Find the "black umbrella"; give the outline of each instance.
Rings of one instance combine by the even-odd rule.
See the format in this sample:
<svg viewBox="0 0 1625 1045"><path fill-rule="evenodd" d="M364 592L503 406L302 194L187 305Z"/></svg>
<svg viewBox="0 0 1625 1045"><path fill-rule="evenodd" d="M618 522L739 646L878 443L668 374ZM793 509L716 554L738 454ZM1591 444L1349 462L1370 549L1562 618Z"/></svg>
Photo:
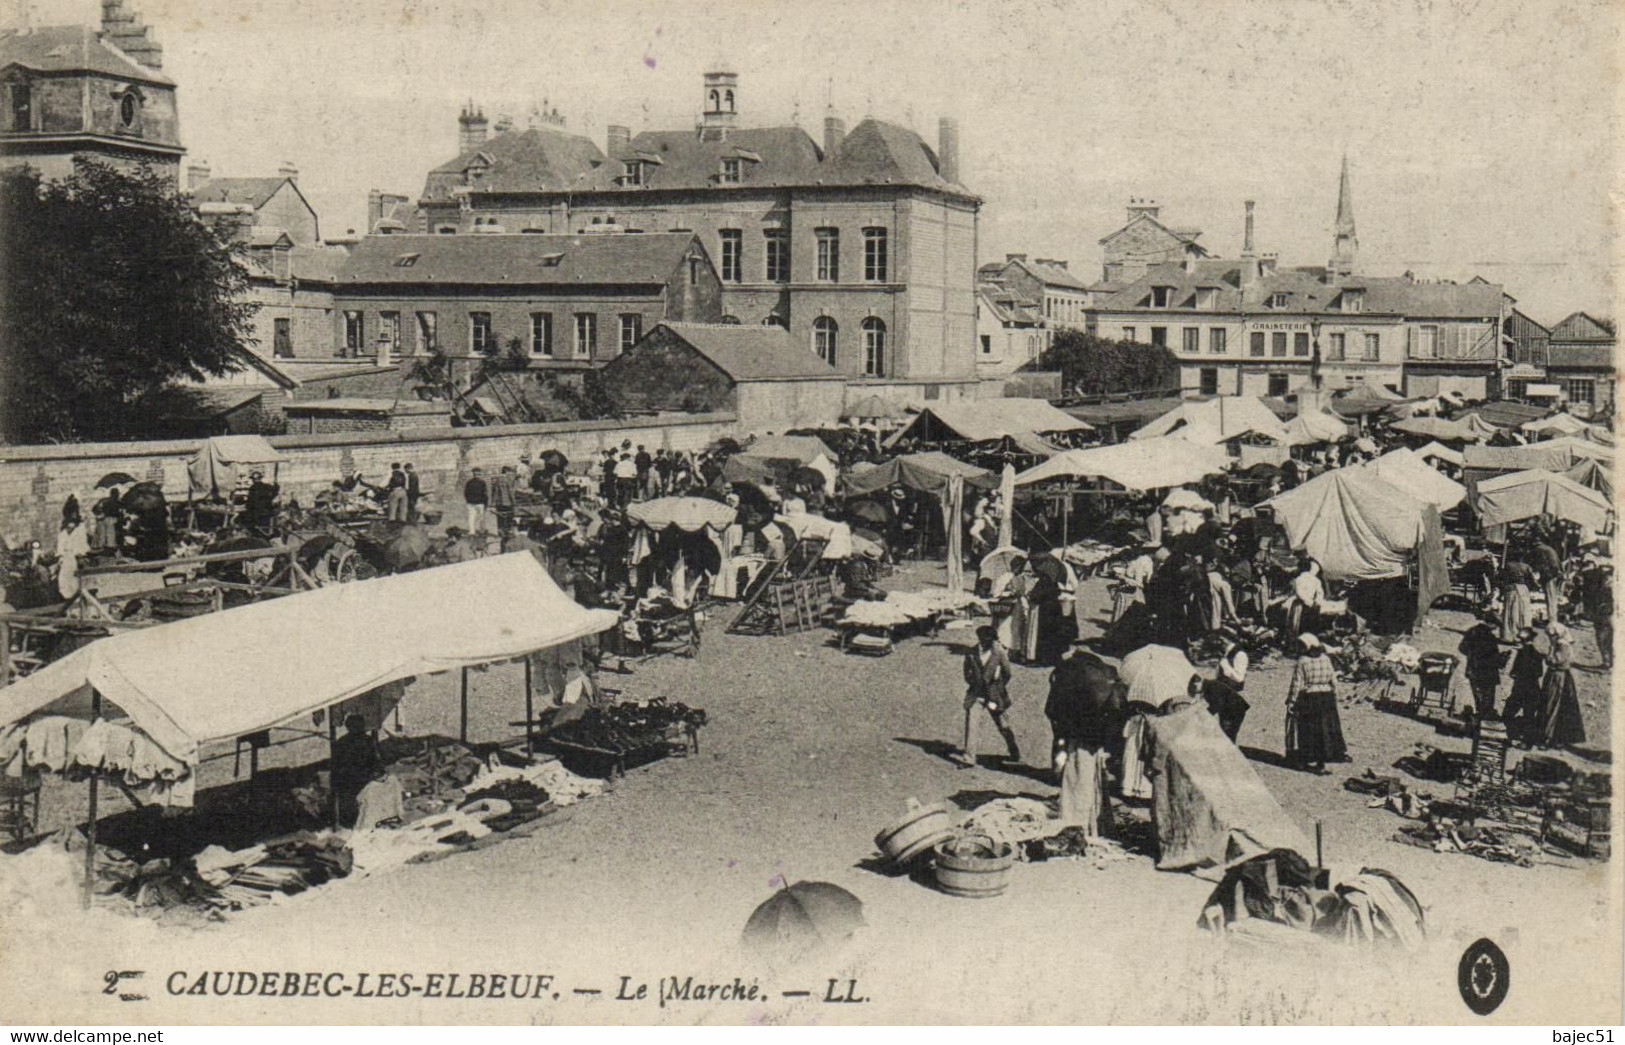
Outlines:
<svg viewBox="0 0 1625 1045"><path fill-rule="evenodd" d="M103 476L96 484L95 489L103 489L118 486L135 484L139 481L128 473L120 472L112 472Z"/></svg>
<svg viewBox="0 0 1625 1045"><path fill-rule="evenodd" d="M555 449L549 449L542 452L539 457L540 463L549 469L562 470L568 466L568 459L562 452Z"/></svg>
<svg viewBox="0 0 1625 1045"><path fill-rule="evenodd" d="M850 892L831 883L802 881L780 889L775 895L758 906L749 919L743 933L744 942L756 950L781 954L794 953L831 946L843 942L865 925L862 902Z"/></svg>
<svg viewBox="0 0 1625 1045"><path fill-rule="evenodd" d="M142 482L137 484L124 494L121 500L121 507L126 510L138 513L158 512L164 510L167 504L159 484L152 482Z"/></svg>

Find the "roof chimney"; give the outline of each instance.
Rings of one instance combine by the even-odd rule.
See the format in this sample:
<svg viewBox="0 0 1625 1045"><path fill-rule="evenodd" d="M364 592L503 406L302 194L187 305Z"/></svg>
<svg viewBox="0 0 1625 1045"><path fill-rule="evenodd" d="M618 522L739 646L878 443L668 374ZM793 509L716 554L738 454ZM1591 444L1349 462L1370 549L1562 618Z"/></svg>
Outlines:
<svg viewBox="0 0 1625 1045"><path fill-rule="evenodd" d="M1024 253L1006 253L1007 262L1026 262L1028 255Z"/></svg>
<svg viewBox="0 0 1625 1045"><path fill-rule="evenodd" d="M459 154L467 153L480 147L486 139L488 123L482 110L476 108L471 99L459 115Z"/></svg>
<svg viewBox="0 0 1625 1045"><path fill-rule="evenodd" d="M838 158L840 149L844 139L846 131L844 121L834 114L833 107L827 113L824 120L824 129L823 146L826 161L832 161Z"/></svg>
<svg viewBox="0 0 1625 1045"><path fill-rule="evenodd" d="M1245 210L1245 217L1243 255L1247 257L1255 253L1254 224L1254 218L1255 200L1248 199L1244 202Z"/></svg>
<svg viewBox="0 0 1625 1045"><path fill-rule="evenodd" d="M1255 251L1254 226L1254 215L1255 201L1249 199L1244 201L1245 211L1245 222L1244 241L1240 264L1240 280L1243 287L1248 286L1257 280L1259 273L1259 266Z"/></svg>
<svg viewBox="0 0 1625 1045"><path fill-rule="evenodd" d="M135 13L125 9L123 0L102 0L102 12L101 29L108 41L138 63L153 69L160 69L162 65L162 46L150 38L150 31Z"/></svg>
<svg viewBox="0 0 1625 1045"><path fill-rule="evenodd" d="M939 120L939 146L938 150L939 174L945 181L957 184L960 180L959 149L959 132L956 118L944 117Z"/></svg>
<svg viewBox="0 0 1625 1045"><path fill-rule="evenodd" d="M282 165L278 170L278 175L290 181L297 183L299 172L297 167L290 161L284 161Z"/></svg>
<svg viewBox="0 0 1625 1045"><path fill-rule="evenodd" d="M187 166L187 187L190 192L196 192L209 182L211 175L211 168L205 160Z"/></svg>
<svg viewBox="0 0 1625 1045"><path fill-rule="evenodd" d="M608 125L606 139L606 151L612 156L616 155L617 151L629 147L631 139L630 127L620 125Z"/></svg>
<svg viewBox="0 0 1625 1045"><path fill-rule="evenodd" d="M1143 215L1156 220L1160 212L1160 206L1154 198L1144 197L1132 197L1127 208L1127 220L1131 222Z"/></svg>
<svg viewBox="0 0 1625 1045"><path fill-rule="evenodd" d="M368 204L366 229L370 233L375 230L383 215L383 194L381 190L371 189L368 194Z"/></svg>
<svg viewBox="0 0 1625 1045"><path fill-rule="evenodd" d="M505 113L499 113L492 130L497 134L505 134L511 132L514 128L514 121L512 115Z"/></svg>

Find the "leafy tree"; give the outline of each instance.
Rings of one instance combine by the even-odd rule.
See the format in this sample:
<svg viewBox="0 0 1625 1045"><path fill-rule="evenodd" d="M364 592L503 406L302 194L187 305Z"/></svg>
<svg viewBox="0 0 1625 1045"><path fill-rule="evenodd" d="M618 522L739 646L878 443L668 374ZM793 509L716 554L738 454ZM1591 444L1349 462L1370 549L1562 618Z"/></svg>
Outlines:
<svg viewBox="0 0 1625 1045"><path fill-rule="evenodd" d="M1179 386L1180 370L1178 360L1167 348L1131 342L1105 339L1074 329L1061 329L1054 334L1050 348L1023 369L1061 372L1064 387L1070 394L1091 395L1173 389Z"/></svg>
<svg viewBox="0 0 1625 1045"><path fill-rule="evenodd" d="M0 172L0 370L0 434L14 442L126 439L146 436L141 399L177 385L239 370L257 305L247 301L246 248L223 240L195 217L168 180L145 167L130 173L96 161L80 161L67 179L47 183L30 167Z"/></svg>

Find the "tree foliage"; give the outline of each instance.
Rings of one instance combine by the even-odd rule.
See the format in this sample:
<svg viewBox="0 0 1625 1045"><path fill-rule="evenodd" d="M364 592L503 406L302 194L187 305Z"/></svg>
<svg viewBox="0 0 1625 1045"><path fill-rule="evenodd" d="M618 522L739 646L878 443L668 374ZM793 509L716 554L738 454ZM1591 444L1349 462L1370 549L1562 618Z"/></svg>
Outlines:
<svg viewBox="0 0 1625 1045"><path fill-rule="evenodd" d="M1167 348L1131 342L1105 339L1074 329L1063 329L1055 332L1049 349L1025 369L1061 372L1063 385L1069 394L1086 395L1161 390L1179 387L1180 371L1178 360Z"/></svg>
<svg viewBox="0 0 1625 1045"><path fill-rule="evenodd" d="M238 353L247 350L254 304L245 299L248 275L243 246L224 241L196 218L166 179L146 168L129 173L96 161L80 161L67 179L47 183L30 167L0 172L0 432L12 442L130 439L146 436L139 400L179 383L226 374L242 367Z"/></svg>

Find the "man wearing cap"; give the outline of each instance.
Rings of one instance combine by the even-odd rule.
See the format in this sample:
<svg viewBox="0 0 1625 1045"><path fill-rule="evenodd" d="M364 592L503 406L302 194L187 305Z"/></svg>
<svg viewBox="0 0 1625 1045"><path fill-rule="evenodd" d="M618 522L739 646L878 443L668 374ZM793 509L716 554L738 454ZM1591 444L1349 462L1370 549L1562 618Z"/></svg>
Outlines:
<svg viewBox="0 0 1625 1045"><path fill-rule="evenodd" d="M978 709L984 709L1007 745L1009 761L1019 763L1020 753L1014 733L1004 719L1004 714L1011 704L1007 688L1012 674L1007 654L998 641L996 628L984 625L976 630L978 646L966 654L963 663L963 672L967 687L964 703L964 726L961 751L955 761L964 769L976 766L976 735L981 713Z"/></svg>
<svg viewBox="0 0 1625 1045"><path fill-rule="evenodd" d="M275 503L278 493L278 485L264 482L262 471L256 470L250 474L250 484L245 494L244 507L244 515L249 526L255 530L268 531L271 527L275 513Z"/></svg>
<svg viewBox="0 0 1625 1045"><path fill-rule="evenodd" d="M1463 657L1464 673L1472 692L1477 716L1482 719L1496 716L1496 700L1502 665L1506 658L1501 648L1497 632L1498 618L1488 609L1481 611L1478 621L1464 634L1458 648Z"/></svg>

